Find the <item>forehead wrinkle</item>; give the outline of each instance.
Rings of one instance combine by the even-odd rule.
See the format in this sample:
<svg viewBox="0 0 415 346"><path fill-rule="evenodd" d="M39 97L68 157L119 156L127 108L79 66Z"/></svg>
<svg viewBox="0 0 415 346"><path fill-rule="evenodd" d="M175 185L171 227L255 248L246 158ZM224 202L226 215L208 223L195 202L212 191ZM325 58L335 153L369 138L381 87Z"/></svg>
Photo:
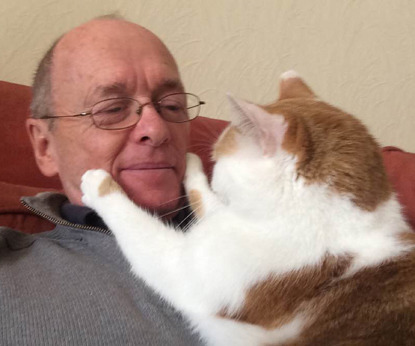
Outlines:
<svg viewBox="0 0 415 346"><path fill-rule="evenodd" d="M135 98L139 97L155 99L162 97L167 92L183 92L184 90L175 60L165 45L153 34L144 29L130 23L107 21L95 21L74 30L63 37L56 47L52 69L52 78L53 98L69 98L78 99L71 112L76 111L80 108L88 107L106 98L117 97L130 97ZM152 69L145 71L144 81L149 88L146 94L136 94L136 88L141 82L129 73L128 80L124 80L124 71L126 67L135 63L134 59L144 51L145 61L157 59L160 65L160 72L156 68L153 74ZM88 60L93 67L106 62L119 60L125 64L111 74L103 77L101 72L97 74L89 68L84 69L84 62ZM88 84L93 87L83 91L83 97L79 97L79 87L74 87L79 83ZM113 66L101 66L100 71L113 69ZM126 36L131 38L130 45L125 45ZM74 84L73 77L84 78ZM116 50L113 44L120 44L122 49ZM95 87L91 85L93 78L98 82ZM121 50L129 49L129 54ZM60 90L65 86L68 90ZM156 82L150 85L148 81ZM96 59L98 64L93 64Z"/></svg>
<svg viewBox="0 0 415 346"><path fill-rule="evenodd" d="M155 96L160 96L164 93L170 91L184 92L184 87L182 83L179 79L165 79L155 88L154 92Z"/></svg>
<svg viewBox="0 0 415 346"><path fill-rule="evenodd" d="M134 96L129 93L128 89L126 84L122 82L116 82L106 85L101 85L97 86L91 95L92 99L96 97L101 99L105 98L116 97L130 97ZM171 91L183 92L184 88L180 80L174 79L166 79L159 84L155 89L153 93L156 94L153 96L157 97L166 92Z"/></svg>
<svg viewBox="0 0 415 346"><path fill-rule="evenodd" d="M96 96L102 98L117 96L126 96L127 94L127 87L125 83L120 82L116 82L106 85L100 85L96 87L92 94L92 98Z"/></svg>

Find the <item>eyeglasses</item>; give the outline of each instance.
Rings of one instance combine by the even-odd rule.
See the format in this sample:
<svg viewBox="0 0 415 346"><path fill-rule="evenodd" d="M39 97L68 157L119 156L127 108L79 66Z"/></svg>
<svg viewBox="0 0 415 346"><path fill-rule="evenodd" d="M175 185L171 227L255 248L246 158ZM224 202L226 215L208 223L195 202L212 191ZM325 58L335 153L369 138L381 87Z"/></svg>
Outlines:
<svg viewBox="0 0 415 346"><path fill-rule="evenodd" d="M125 97L115 98L111 98L100 101L91 107L92 110L73 115L53 116L44 116L40 119L55 119L90 116L95 126L101 129L108 130L115 130L124 129L135 126L139 121L142 115L143 108L148 105L152 105L161 117L166 121L174 123L181 123L190 121L196 118L199 114L200 110L200 106L206 103L200 100L198 96L190 93L172 93L161 98L157 101L153 101L142 104L138 101L134 99Z"/></svg>

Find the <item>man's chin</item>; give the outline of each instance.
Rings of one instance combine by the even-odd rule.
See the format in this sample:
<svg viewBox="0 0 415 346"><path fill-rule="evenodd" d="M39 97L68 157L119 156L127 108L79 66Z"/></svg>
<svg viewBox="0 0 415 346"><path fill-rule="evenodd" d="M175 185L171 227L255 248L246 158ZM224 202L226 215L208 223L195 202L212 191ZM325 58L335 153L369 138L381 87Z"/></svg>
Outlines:
<svg viewBox="0 0 415 346"><path fill-rule="evenodd" d="M166 194L158 196L156 192L150 197L152 198L143 199L142 196L134 194L129 195L130 199L137 205L144 209L148 210L150 212L158 215L164 218L169 219L175 216L180 208L181 203L183 203L182 199L178 193L171 194L167 195Z"/></svg>
<svg viewBox="0 0 415 346"><path fill-rule="evenodd" d="M181 193L181 186L178 182L175 176L171 179L160 179L146 180L129 179L131 176L125 176L120 179L119 183L123 189L132 201L139 206L145 209L155 213L161 216L165 214L170 213L178 208L182 204L184 199ZM173 213L170 217L174 217Z"/></svg>

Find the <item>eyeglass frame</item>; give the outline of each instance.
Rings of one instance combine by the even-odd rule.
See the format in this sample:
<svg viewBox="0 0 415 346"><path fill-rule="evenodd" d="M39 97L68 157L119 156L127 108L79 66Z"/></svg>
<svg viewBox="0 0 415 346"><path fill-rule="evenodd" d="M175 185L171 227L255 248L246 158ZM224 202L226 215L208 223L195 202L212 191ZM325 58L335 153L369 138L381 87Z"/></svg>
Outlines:
<svg viewBox="0 0 415 346"><path fill-rule="evenodd" d="M166 95L162 97L156 101L150 101L142 104L137 100L133 98L129 97L116 97L104 99L97 102L91 106L91 110L72 115L66 115L56 116L48 115L40 117L39 119L50 119L71 118L80 117L91 116L93 124L98 128L106 131L127 129L135 126L140 121L142 114L143 108L148 105L152 104L157 112L163 120L168 122L175 123L183 123L191 121L198 117L200 110L200 106L207 104L203 101L196 94L190 93L178 92ZM92 110L99 103L111 100L116 100L121 99L136 101L139 106L139 108L134 112L138 115L137 120L134 124L125 127L115 128L103 128L97 125L93 117ZM173 95L189 95L194 96L198 100L198 104L190 107L185 107L188 109L199 107L199 111L195 117L191 119L186 120L177 122L164 119L156 105L159 104L164 99Z"/></svg>

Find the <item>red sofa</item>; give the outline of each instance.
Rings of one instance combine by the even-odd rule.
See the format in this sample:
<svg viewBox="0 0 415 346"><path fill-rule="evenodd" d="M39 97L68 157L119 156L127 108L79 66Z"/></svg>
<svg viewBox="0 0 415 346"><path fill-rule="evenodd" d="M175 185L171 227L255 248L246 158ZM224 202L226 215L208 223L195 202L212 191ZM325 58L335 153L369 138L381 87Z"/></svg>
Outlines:
<svg viewBox="0 0 415 346"><path fill-rule="evenodd" d="M0 113L2 121L1 125L0 172L0 225L17 229L25 232L32 233L36 230L44 230L51 229L53 225L33 214L22 206L19 201L20 197L26 195L33 195L44 190L60 190L61 186L59 180L44 177L38 169L34 160L29 140L24 125L28 112L31 95L31 88L27 86L0 81ZM384 162L390 179L398 194L398 198L403 206L406 217L411 226L415 229L415 154L405 152L395 147L384 147L383 152ZM225 121L211 119L198 116L191 124L191 141L190 150L198 154L202 157L206 171L210 174L211 170L211 163L209 158L211 145L227 124Z"/></svg>

